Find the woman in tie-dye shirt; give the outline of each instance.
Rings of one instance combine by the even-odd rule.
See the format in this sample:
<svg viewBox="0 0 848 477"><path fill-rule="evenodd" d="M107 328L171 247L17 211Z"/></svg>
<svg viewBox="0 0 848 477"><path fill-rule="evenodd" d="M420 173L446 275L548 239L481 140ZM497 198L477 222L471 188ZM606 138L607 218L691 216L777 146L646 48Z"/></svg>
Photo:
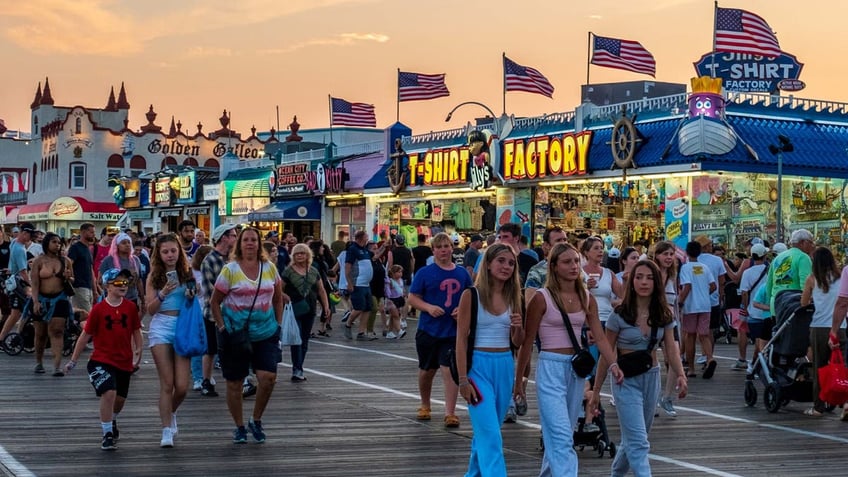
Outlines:
<svg viewBox="0 0 848 477"><path fill-rule="evenodd" d="M277 365L281 360L281 353L278 343L284 300L288 302L288 297L282 292L281 281L275 265L268 260L261 245L259 230L249 227L240 232L230 262L226 264L218 276L210 303L210 309L218 330L219 353L223 375L227 382L227 396L228 406L236 426L233 436L234 443L245 443L247 438L242 409L242 383L252 365L258 381L256 403L248 427L257 442L264 442L265 438L261 418L274 387ZM252 347L251 353L234 353L228 350L226 344L231 333L245 328L246 323Z"/></svg>

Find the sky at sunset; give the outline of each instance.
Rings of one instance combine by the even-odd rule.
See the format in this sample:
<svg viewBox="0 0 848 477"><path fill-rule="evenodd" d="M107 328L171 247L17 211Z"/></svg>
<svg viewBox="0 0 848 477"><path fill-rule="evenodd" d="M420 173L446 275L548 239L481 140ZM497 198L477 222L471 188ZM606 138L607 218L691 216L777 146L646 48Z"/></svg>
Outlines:
<svg viewBox="0 0 848 477"><path fill-rule="evenodd" d="M232 111L233 128L248 135L252 124L262 131L276 125L275 106L279 106L283 130L295 114L304 129L329 126L327 95L376 105L378 128L392 124L396 118L397 70L425 73L446 73L451 96L434 100L400 103L400 119L417 133L460 126L485 111L469 105L455 113L450 123L443 122L448 111L463 101L480 101L500 114L502 107L502 52L518 63L539 69L556 88L552 99L528 93L507 93L507 112L521 117L573 110L580 100L580 86L586 79L587 33L639 41L657 60L657 81L688 83L695 71L691 64L712 47L713 0L595 0L582 2L557 0L488 1L468 0L138 0L5 0L0 3L3 72L0 87L0 115L9 129L30 130L29 107L38 83L48 76L56 105L105 107L110 87L126 83L132 130L146 123L144 115L151 103L159 115L156 123L167 128L173 115L191 133L199 120L207 132L217 129L222 110ZM727 0L718 6L747 9L764 17L776 33L782 49L797 56L805 65L800 79L808 85L797 97L848 102L845 27L848 10L847 1ZM592 66L591 82L651 80L649 76Z"/></svg>

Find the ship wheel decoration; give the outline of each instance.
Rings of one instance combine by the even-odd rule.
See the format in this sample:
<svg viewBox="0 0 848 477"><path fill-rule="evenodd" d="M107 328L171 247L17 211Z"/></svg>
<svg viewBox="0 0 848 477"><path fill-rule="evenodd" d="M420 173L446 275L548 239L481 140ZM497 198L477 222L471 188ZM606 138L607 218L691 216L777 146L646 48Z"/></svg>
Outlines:
<svg viewBox="0 0 848 477"><path fill-rule="evenodd" d="M611 146L611 150L614 161L613 170L616 166L619 168L625 170L629 168L637 168L634 158L638 144L642 141L634 124L637 115L630 118L626 116L626 107L622 107L621 116L614 123L611 136L611 140L607 143Z"/></svg>
<svg viewBox="0 0 848 477"><path fill-rule="evenodd" d="M403 191L406 185L406 175L407 171L404 165L404 159L408 157L402 146L402 142L400 138L395 139L395 152L390 155L392 163L387 170L387 176L390 187L394 194L398 194Z"/></svg>

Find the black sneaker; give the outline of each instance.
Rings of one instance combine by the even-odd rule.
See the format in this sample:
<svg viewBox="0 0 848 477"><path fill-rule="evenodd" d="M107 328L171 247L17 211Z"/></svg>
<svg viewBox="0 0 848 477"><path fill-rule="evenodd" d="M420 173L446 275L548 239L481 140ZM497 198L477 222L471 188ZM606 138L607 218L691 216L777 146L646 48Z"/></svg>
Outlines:
<svg viewBox="0 0 848 477"><path fill-rule="evenodd" d="M114 442L117 442L119 439L119 431L116 420L112 420L112 426L113 430L112 431Z"/></svg>
<svg viewBox="0 0 848 477"><path fill-rule="evenodd" d="M257 391L257 386L249 382L243 386L243 394L242 392L243 397L249 397L255 395Z"/></svg>
<svg viewBox="0 0 848 477"><path fill-rule="evenodd" d="M101 449L105 451L109 451L116 450L117 448L114 437L112 432L108 432L103 436L101 444Z"/></svg>
<svg viewBox="0 0 848 477"><path fill-rule="evenodd" d="M209 379L204 379L201 386L201 395L208 397L216 397L219 395L216 391L214 386Z"/></svg>
<svg viewBox="0 0 848 477"><path fill-rule="evenodd" d="M243 444L247 442L247 432L244 426L238 426L233 432L233 442L237 444Z"/></svg>
<svg viewBox="0 0 848 477"><path fill-rule="evenodd" d="M248 427L257 443L264 443L266 439L266 435L262 426L261 421L255 421L251 418L248 424Z"/></svg>

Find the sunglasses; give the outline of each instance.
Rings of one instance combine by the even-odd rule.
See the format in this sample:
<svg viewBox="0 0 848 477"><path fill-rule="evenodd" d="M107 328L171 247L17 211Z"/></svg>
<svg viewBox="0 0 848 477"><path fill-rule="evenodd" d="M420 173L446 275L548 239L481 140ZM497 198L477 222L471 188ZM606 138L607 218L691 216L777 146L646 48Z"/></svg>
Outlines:
<svg viewBox="0 0 848 477"><path fill-rule="evenodd" d="M114 280L108 283L110 284L119 287L123 287L128 286L131 282L131 280L125 279L117 279L119 280Z"/></svg>

